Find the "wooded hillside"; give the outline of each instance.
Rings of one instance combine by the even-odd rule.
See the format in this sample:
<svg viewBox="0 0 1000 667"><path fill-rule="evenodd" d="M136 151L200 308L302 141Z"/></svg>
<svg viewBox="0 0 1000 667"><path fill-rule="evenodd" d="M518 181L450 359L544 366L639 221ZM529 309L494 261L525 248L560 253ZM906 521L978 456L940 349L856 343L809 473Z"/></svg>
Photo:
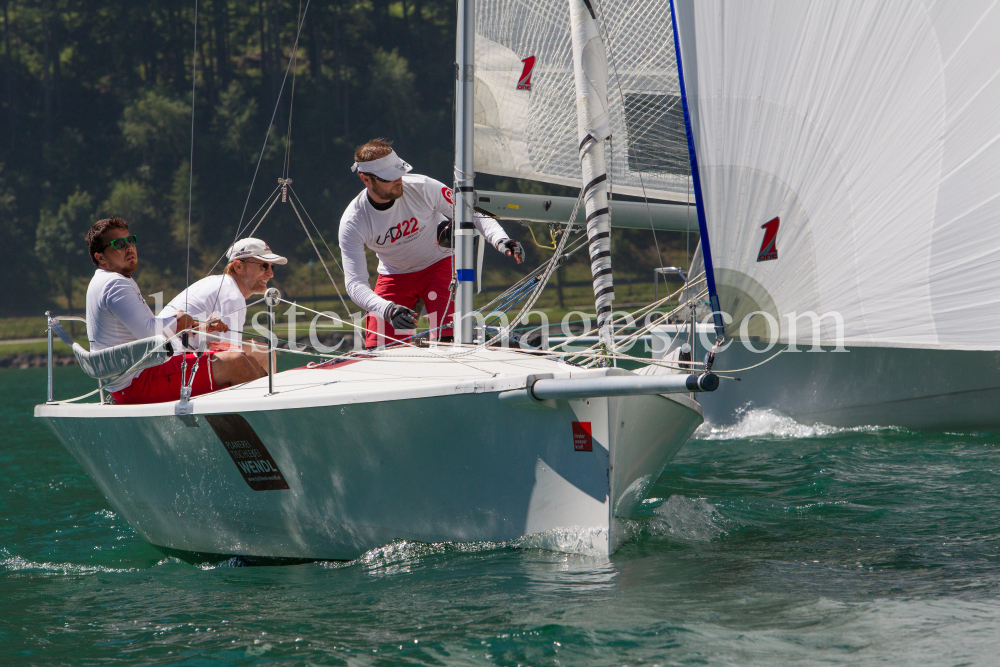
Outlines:
<svg viewBox="0 0 1000 667"><path fill-rule="evenodd" d="M194 0L3 0L2 82L0 86L0 229L12 250L4 274L0 313L36 313L48 305L81 307L87 277L93 272L81 239L92 220L109 215L125 216L140 237L141 269L137 277L145 292L184 286L187 239ZM292 113L289 171L294 186L328 240L334 243L340 213L361 186L349 170L354 146L375 136L387 136L420 173L451 182L455 4L453 0L314 0L309 4L297 52L291 50L304 0L199 0L191 263L193 277L200 277L228 245L243 214L250 185L269 126L270 134L245 218L256 211L283 172L289 117ZM306 260L313 253L288 207L269 219L264 237L286 254ZM623 235L638 264L658 265L651 243ZM293 77L284 75L294 55L294 106L290 106Z"/></svg>

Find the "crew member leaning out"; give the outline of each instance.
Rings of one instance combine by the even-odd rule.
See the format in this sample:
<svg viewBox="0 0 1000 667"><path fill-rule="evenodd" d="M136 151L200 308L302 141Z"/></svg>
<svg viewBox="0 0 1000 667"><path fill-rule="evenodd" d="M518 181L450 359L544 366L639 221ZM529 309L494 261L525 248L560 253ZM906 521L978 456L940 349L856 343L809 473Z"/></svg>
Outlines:
<svg viewBox="0 0 1000 667"><path fill-rule="evenodd" d="M143 298L137 284L131 276L138 267L137 236L128 232L128 222L117 216L95 222L85 236L89 254L97 268L88 288L86 314L88 336L91 350L96 351L160 334L170 336L178 331L197 326L208 332L226 332L227 326L218 320L208 323L200 323L181 311L155 317ZM120 404L132 404L177 401L180 397L182 359L187 361L189 374L198 355L186 354L173 357L160 365L127 374L105 385L114 401ZM262 375L260 367L239 350L202 353L192 388L192 396L256 379Z"/></svg>
<svg viewBox="0 0 1000 667"><path fill-rule="evenodd" d="M427 176L408 174L413 168L397 156L386 140L374 139L356 149L353 168L366 188L347 206L340 223L339 237L348 293L353 301L369 312L365 345L369 348L384 344L415 328L418 315L413 309L419 300L423 300L430 320L431 337L446 340L452 337L451 324L454 308L449 289L453 274L451 243L440 242L450 231L441 223L453 217L453 194L450 188ZM478 214L473 222L489 243L519 263L523 262L524 250L520 243L510 239L496 221ZM369 286L365 246L374 251L379 260L377 282L374 290Z"/></svg>

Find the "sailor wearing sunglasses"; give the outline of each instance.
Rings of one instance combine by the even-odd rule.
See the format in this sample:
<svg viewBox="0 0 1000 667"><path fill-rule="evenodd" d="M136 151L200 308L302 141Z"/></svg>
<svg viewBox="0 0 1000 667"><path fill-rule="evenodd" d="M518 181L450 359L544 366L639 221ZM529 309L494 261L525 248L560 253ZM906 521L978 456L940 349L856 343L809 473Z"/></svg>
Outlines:
<svg viewBox="0 0 1000 667"><path fill-rule="evenodd" d="M138 268L137 235L129 233L127 222L118 216L95 222L86 235L89 253L97 269L88 287L86 317L91 351L96 351L161 334L171 336L178 331L197 326L209 332L227 331L227 325L217 320L203 324L180 310L154 316L132 275ZM123 375L104 385L117 404L133 404L163 402L180 400L181 362L187 359L189 372L194 367L195 355L175 356L160 365ZM229 350L224 352L207 352L199 365L192 385L192 395L198 395L223 387L256 379L264 374L260 366L242 352Z"/></svg>
<svg viewBox="0 0 1000 667"><path fill-rule="evenodd" d="M428 313L432 338L450 339L452 335L450 324L454 309L449 288L452 278L452 249L447 224L453 216L453 194L450 188L427 176L410 174L412 167L398 157L386 140L374 139L356 149L353 169L366 188L348 205L341 219L339 234L347 291L353 301L369 312L365 345L369 348L384 344L386 336L397 338L411 334L419 315L413 309L421 299ZM523 246L508 236L497 222L484 216L476 216L475 226L491 245L521 264L524 257ZM370 287L365 246L374 251L379 260L377 282L374 290ZM450 326L435 332L444 323Z"/></svg>
<svg viewBox="0 0 1000 667"><path fill-rule="evenodd" d="M229 331L212 337L192 337L190 344L200 350L242 350L250 355L261 367L261 373L266 368L267 356L265 351L256 349L252 344L242 344L242 332L245 326L247 299L252 295L265 293L268 281L274 276L274 266L287 264L287 259L274 253L264 241L254 238L246 238L238 241L230 247L226 254L229 261L222 275L209 276L194 283L175 297L165 306L160 315L182 312L187 312L202 320L219 319L227 325Z"/></svg>

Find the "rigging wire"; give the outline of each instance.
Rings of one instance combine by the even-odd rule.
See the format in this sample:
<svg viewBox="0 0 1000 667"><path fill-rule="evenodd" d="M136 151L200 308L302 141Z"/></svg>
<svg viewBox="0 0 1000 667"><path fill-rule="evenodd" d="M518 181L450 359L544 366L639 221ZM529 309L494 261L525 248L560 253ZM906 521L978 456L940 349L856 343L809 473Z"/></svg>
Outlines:
<svg viewBox="0 0 1000 667"><path fill-rule="evenodd" d="M240 237L242 231L247 228L242 226L263 157L266 150L267 144L282 97L283 92L288 76L298 51L298 46L306 14L311 0L307 0L305 8L300 13L295 40L292 49L292 56L289 60L276 100L275 104L255 170L241 217L236 229L236 233L229 247L230 249ZM279 194L258 222L250 234L254 233L277 202L281 195ZM209 273L210 274L228 254L228 248L216 261ZM221 292L224 280L220 280L215 299L216 305ZM190 253L190 236L189 234L188 247L188 253ZM290 111L289 122L289 131L290 133L291 113ZM281 183L272 193L276 191L281 187ZM247 224L248 228L253 218Z"/></svg>
<svg viewBox="0 0 1000 667"><path fill-rule="evenodd" d="M297 59L298 51L296 42L296 48L293 49L291 66L292 70L292 85L290 93L289 114L285 144L285 154L283 172L284 179L287 181L289 177L290 161L290 138L292 125L294 98L297 70ZM300 0L299 5L299 22L301 25L302 15L302 4Z"/></svg>
<svg viewBox="0 0 1000 667"><path fill-rule="evenodd" d="M193 167L194 139L197 66L198 0L195 0L194 17L194 31L192 54L192 90L191 113L191 135L189 165L189 201L187 227L186 269L185 308L186 313L188 309L188 304L190 280L191 228L193 201ZM197 356L191 371L190 380L186 379L187 365L186 355L182 357L180 384L180 398L183 402L188 396L185 389L190 393L198 367L198 360ZM183 337L181 341L187 342L187 338Z"/></svg>
<svg viewBox="0 0 1000 667"><path fill-rule="evenodd" d="M280 87L261 151L257 163L243 211L237 229L238 231L242 226L245 215L252 193L262 160L267 148L267 144L280 103L289 72L292 68L293 58L290 58ZM299 21L296 37L292 49L292 53L296 55L303 25L311 0L307 0ZM233 240L233 244L237 241L239 237L237 232L237 236Z"/></svg>
<svg viewBox="0 0 1000 667"><path fill-rule="evenodd" d="M334 263L346 279L346 274L336 257L336 255L327 243L324 237L316 224L311 217L292 186L289 184L289 189L295 199L298 203L306 217L309 221L315 232L322 242ZM333 278L327 272L330 279L339 295L339 288ZM355 316L344 302L345 309L350 317ZM345 283L345 292L346 290L346 281ZM341 299L343 303L343 297Z"/></svg>
<svg viewBox="0 0 1000 667"><path fill-rule="evenodd" d="M186 272L186 287L190 286L190 261L193 194L193 167L194 145L196 86L197 44L198 18L198 0L195 0L194 19L194 38L192 54L192 80L191 113L190 151L189 164L189 200L187 226L187 249ZM185 294L185 313L187 310L187 294Z"/></svg>
<svg viewBox="0 0 1000 667"><path fill-rule="evenodd" d="M305 232L307 237L322 265L324 270L331 282L334 286L338 296L349 317L353 317L353 314L347 306L346 302L331 274L323 257L316 245L305 223L296 206L295 206L294 198L289 200L290 203Z"/></svg>

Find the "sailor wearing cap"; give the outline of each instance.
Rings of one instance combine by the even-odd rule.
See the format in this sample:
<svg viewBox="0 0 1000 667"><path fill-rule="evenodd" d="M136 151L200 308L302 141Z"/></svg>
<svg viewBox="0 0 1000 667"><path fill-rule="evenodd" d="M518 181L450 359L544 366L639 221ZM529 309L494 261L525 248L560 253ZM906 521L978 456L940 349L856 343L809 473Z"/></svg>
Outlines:
<svg viewBox="0 0 1000 667"><path fill-rule="evenodd" d="M118 216L94 222L86 237L88 250L97 269L87 291L87 329L92 351L102 350L160 334L172 337L179 331L195 328L208 332L228 332L226 323L213 318L212 309L197 305L194 298L189 300L190 309L207 315L200 323L185 311L183 295L177 299L181 305L172 304L155 317L132 276L139 267L137 236L129 233L128 223ZM115 403L140 404L176 401L180 399L182 381L189 385L193 397L224 387L244 383L261 377L264 373L259 363L239 350L223 350L192 354L177 354L161 364L119 376L104 386Z"/></svg>
<svg viewBox="0 0 1000 667"><path fill-rule="evenodd" d="M366 346L370 348L386 343L385 336L400 338L399 332L415 329L418 314L413 310L419 300L423 300L429 317L432 338L449 340L452 334L450 324L454 309L449 289L453 268L451 242L443 240L447 232L441 222L453 218L453 194L450 188L427 176L411 174L412 167L396 155L388 141L376 139L356 148L353 169L366 187L347 207L340 222L339 237L348 293L352 300L368 312ZM490 244L521 264L525 251L517 241L511 240L496 221L477 214L474 225ZM365 246L374 251L379 260L377 282L374 290L370 287Z"/></svg>
<svg viewBox="0 0 1000 667"><path fill-rule="evenodd" d="M227 340L221 340L216 336L203 341L193 336L190 345L209 350L244 349L241 333L245 325L247 300L251 295L265 293L269 279L274 275L273 266L287 264L287 259L274 253L264 241L254 238L245 238L234 243L226 253L228 262L223 275L208 276L196 282L169 302L161 312L161 316L176 311L188 312L203 320L219 319L228 326L228 332L220 335ZM248 343L245 350L262 366L266 366L266 352L256 350Z"/></svg>

